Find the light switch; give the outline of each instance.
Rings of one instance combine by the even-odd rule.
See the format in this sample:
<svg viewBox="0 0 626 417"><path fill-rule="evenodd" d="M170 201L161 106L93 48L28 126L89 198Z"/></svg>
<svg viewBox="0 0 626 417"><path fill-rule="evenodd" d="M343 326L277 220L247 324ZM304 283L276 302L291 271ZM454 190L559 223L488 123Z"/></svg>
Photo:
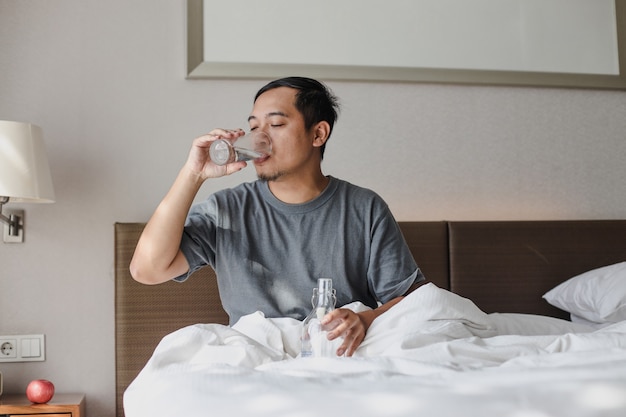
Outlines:
<svg viewBox="0 0 626 417"><path fill-rule="evenodd" d="M30 339L22 339L21 342L21 356L24 357L31 357L30 350Z"/></svg>
<svg viewBox="0 0 626 417"><path fill-rule="evenodd" d="M40 340L33 338L23 338L21 341L21 358L35 358L41 356Z"/></svg>
<svg viewBox="0 0 626 417"><path fill-rule="evenodd" d="M31 357L37 357L41 356L40 341L39 339L30 339L31 343L30 345L31 351Z"/></svg>

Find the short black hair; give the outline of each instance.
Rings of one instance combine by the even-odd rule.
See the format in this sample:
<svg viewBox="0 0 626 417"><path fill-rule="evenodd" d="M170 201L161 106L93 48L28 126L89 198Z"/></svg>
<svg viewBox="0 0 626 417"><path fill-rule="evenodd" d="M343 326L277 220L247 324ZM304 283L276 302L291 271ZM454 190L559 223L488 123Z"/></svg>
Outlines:
<svg viewBox="0 0 626 417"><path fill-rule="evenodd" d="M267 84L259 90L255 96L254 103L261 94L269 90L281 87L289 87L297 90L295 101L295 106L303 116L305 127L308 130L321 121L326 121L330 126L329 137L337 120L340 107L337 98L329 88L319 81L310 78L293 76L278 79ZM319 148L323 159L326 143Z"/></svg>

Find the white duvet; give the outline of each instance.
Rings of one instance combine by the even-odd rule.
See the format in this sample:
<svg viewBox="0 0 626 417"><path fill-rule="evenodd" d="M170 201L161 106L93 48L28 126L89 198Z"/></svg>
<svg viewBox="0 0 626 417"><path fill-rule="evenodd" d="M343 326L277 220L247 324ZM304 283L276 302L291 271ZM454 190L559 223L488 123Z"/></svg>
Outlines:
<svg viewBox="0 0 626 417"><path fill-rule="evenodd" d="M428 283L415 291L374 322L355 356L348 358L297 358L301 322L291 319L266 319L259 313L244 316L233 328L215 324L200 324L186 327L163 338L152 357L123 395L126 417L219 416L281 416L306 417L335 415L358 416L466 416L529 417L626 416L626 321L597 330L554 318L516 314L485 314L470 301ZM355 304L347 307L359 310L363 306Z"/></svg>

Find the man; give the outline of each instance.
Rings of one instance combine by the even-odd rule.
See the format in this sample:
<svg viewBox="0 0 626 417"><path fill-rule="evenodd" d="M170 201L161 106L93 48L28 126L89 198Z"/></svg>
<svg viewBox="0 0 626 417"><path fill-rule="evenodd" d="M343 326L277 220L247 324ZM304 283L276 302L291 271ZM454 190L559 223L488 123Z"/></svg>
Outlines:
<svg viewBox="0 0 626 417"><path fill-rule="evenodd" d="M254 163L259 180L215 193L202 203L192 206L192 202L205 180L235 173L246 166L247 162L234 162L221 167L212 163L207 155L211 143L218 138L234 139L244 134L242 130L216 129L194 141L187 160L171 188L147 224L139 240L130 268L133 278L145 284L157 284L173 279L183 281L197 269L209 265L215 269L222 302L232 325L243 315L261 311L268 317L291 317L303 320L311 308L311 294L318 278L332 278L339 306L358 300L373 309L358 314L346 309L338 309L325 316L323 323L339 323L329 334L329 339L344 338L336 354L351 356L361 343L372 321L417 287L424 278L412 257L396 223L384 201L373 192L322 174L321 161L338 113L337 99L323 84L309 78L291 77L270 82L257 93L249 120L250 131L267 132L273 141L270 157Z"/></svg>

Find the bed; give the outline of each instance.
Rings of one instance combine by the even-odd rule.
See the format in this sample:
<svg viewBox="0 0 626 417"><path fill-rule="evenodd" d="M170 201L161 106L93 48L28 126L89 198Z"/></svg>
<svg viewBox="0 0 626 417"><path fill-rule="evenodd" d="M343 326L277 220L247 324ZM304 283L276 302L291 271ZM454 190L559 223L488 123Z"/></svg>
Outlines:
<svg viewBox="0 0 626 417"><path fill-rule="evenodd" d="M626 416L626 220L544 221L463 221L399 222L405 239L429 282L375 321L357 354L351 358L295 358L299 323L291 319L267 319L260 314L247 315L233 327L226 327L227 318L220 305L214 273L209 267L199 271L183 284L173 282L151 287L133 282L127 269L143 223L115 223L115 320L117 416L294 416L351 415L360 416L500 416L523 417Z"/></svg>

